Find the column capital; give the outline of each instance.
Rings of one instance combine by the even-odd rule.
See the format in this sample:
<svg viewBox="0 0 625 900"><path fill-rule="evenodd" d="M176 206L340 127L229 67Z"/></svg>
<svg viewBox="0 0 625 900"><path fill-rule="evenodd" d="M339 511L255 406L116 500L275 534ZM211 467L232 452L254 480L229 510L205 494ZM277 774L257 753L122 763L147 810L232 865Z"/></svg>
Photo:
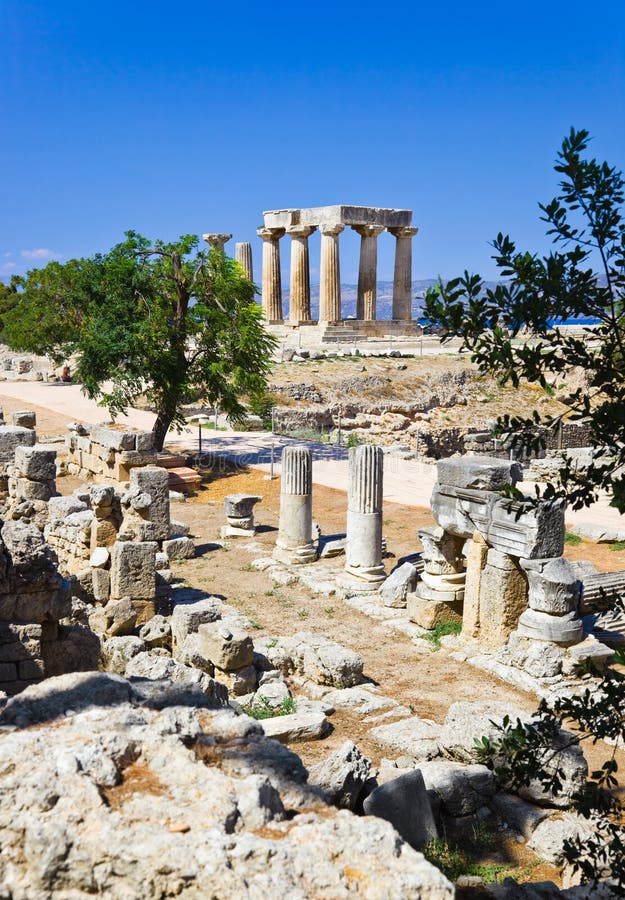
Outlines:
<svg viewBox="0 0 625 900"><path fill-rule="evenodd" d="M316 226L293 225L286 228L286 233L292 237L299 238L304 238L308 237L316 230Z"/></svg>
<svg viewBox="0 0 625 900"><path fill-rule="evenodd" d="M264 241L271 241L280 239L285 233L285 228L268 228L262 227L257 229L257 235Z"/></svg>
<svg viewBox="0 0 625 900"><path fill-rule="evenodd" d="M410 238L415 236L418 232L418 227L406 226L399 227L389 227L387 230L397 238L403 237Z"/></svg>
<svg viewBox="0 0 625 900"><path fill-rule="evenodd" d="M323 224L319 226L320 233L323 235L338 235L343 231L345 226L342 224L337 223L335 224Z"/></svg>
<svg viewBox="0 0 625 900"><path fill-rule="evenodd" d="M385 226L375 225L370 225L363 224L359 225L352 225L351 228L357 233L363 237L377 237L385 230Z"/></svg>
<svg viewBox="0 0 625 900"><path fill-rule="evenodd" d="M232 234L224 233L206 233L201 236L205 242L213 246L223 246L228 241L232 238Z"/></svg>

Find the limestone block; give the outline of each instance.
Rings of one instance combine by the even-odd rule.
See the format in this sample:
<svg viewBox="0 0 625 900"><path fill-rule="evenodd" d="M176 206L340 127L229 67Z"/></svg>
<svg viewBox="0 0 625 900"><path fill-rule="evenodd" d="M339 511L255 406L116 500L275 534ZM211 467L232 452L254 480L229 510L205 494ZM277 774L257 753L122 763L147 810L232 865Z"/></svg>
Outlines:
<svg viewBox="0 0 625 900"><path fill-rule="evenodd" d="M578 609L581 595L581 584L573 567L570 562L562 557L544 560L521 560L521 565L527 574L529 586L528 602L531 609L554 615L561 615Z"/></svg>
<svg viewBox="0 0 625 900"><path fill-rule="evenodd" d="M128 596L135 600L151 600L155 595L155 560L157 548L157 544L153 542L132 543L126 542L116 542L111 548L111 598L116 599Z"/></svg>
<svg viewBox="0 0 625 900"><path fill-rule="evenodd" d="M465 547L466 570L462 616L462 634L464 638L472 640L478 637L480 621L480 594L483 571L485 567L488 549L485 541L480 532L476 531Z"/></svg>
<svg viewBox="0 0 625 900"><path fill-rule="evenodd" d="M215 667L227 672L240 669L251 664L253 659L253 647L252 640L248 633L233 623L229 624L224 620L200 625L198 630L199 636L199 646L202 654L213 663Z"/></svg>
<svg viewBox="0 0 625 900"><path fill-rule="evenodd" d="M175 656L188 634L198 633L200 625L214 622L221 618L222 610L222 603L218 598L208 596L203 598L179 601L174 605L170 622L172 630L172 648Z"/></svg>
<svg viewBox="0 0 625 900"><path fill-rule="evenodd" d="M431 499L431 507L434 518L445 531L463 538L470 538L477 529L486 536L489 526L492 506L500 497L499 493L467 489L463 489L437 483L434 487Z"/></svg>
<svg viewBox="0 0 625 900"><path fill-rule="evenodd" d="M43 482L50 481L54 482L56 475L56 451L37 444L30 447L20 446L15 449L15 466L23 477L33 480Z"/></svg>
<svg viewBox="0 0 625 900"><path fill-rule="evenodd" d="M21 427L31 429L35 429L36 425L36 413L32 410L16 410L11 415L11 421L13 426Z"/></svg>
<svg viewBox="0 0 625 900"><path fill-rule="evenodd" d="M255 692L257 685L257 672L254 666L250 664L234 671L224 671L215 667L214 674L215 679L226 686L230 695L240 697Z"/></svg>
<svg viewBox="0 0 625 900"><path fill-rule="evenodd" d="M106 671L122 675L124 674L126 666L133 657L145 651L146 647L145 643L138 637L131 635L127 636L118 636L107 639L102 644L101 656Z"/></svg>
<svg viewBox="0 0 625 900"><path fill-rule="evenodd" d="M95 425L91 431L91 438L93 442L107 448L111 448L118 451L127 450L134 450L136 445L136 434L132 432L110 427L103 425Z"/></svg>
<svg viewBox="0 0 625 900"><path fill-rule="evenodd" d="M154 437L152 432L137 432L135 438L136 451L146 451L155 452L154 441Z"/></svg>
<svg viewBox="0 0 625 900"><path fill-rule="evenodd" d="M91 554L89 562L90 566L97 569L104 568L108 565L110 558L110 552L104 547L97 547Z"/></svg>
<svg viewBox="0 0 625 900"><path fill-rule="evenodd" d="M310 767L308 782L322 789L334 805L343 808L353 810L361 796L363 788L371 772L371 761L366 758L352 741L348 740L323 761Z"/></svg>
<svg viewBox="0 0 625 900"><path fill-rule="evenodd" d="M374 790L365 800L363 806L366 815L374 815L389 821L404 840L416 849L420 849L439 836L422 774L417 768L414 771L399 776Z"/></svg>
<svg viewBox="0 0 625 900"><path fill-rule="evenodd" d="M169 558L167 554L160 551L156 553L156 568L157 572L166 570L170 568L169 562Z"/></svg>
<svg viewBox="0 0 625 900"><path fill-rule="evenodd" d="M418 767L423 776L425 786L430 794L435 794L442 811L447 816L459 817L473 814L490 801L495 792L494 773L482 764L466 765L448 760L422 761Z"/></svg>
<svg viewBox="0 0 625 900"><path fill-rule="evenodd" d="M94 550L97 548L111 548L116 541L118 532L113 521L109 519L101 519L96 517L92 520L90 528L90 547Z"/></svg>
<svg viewBox="0 0 625 900"><path fill-rule="evenodd" d="M287 744L323 738L331 729L331 725L326 716L321 711L312 713L297 713L265 719L259 721L265 736Z"/></svg>
<svg viewBox="0 0 625 900"><path fill-rule="evenodd" d="M418 760L426 760L435 758L440 755L439 737L441 732L441 726L432 721L415 716L409 718L405 718L387 725L377 726L371 729L371 737L378 743L385 747Z"/></svg>
<svg viewBox="0 0 625 900"><path fill-rule="evenodd" d="M168 621L161 615L156 615L140 627L139 636L143 642L144 641L148 648L171 646L171 627Z"/></svg>
<svg viewBox="0 0 625 900"><path fill-rule="evenodd" d="M538 678L553 677L560 674L563 668L563 663L566 657L566 651L553 643L547 644L527 638L514 631L509 638L507 646L502 655L502 661L507 662L527 672L534 677Z"/></svg>
<svg viewBox="0 0 625 900"><path fill-rule="evenodd" d="M48 504L49 521L63 520L69 515L76 512L82 512L87 510L87 505L76 497L72 496L51 497Z"/></svg>
<svg viewBox="0 0 625 900"><path fill-rule="evenodd" d="M156 456L155 452L151 451L121 450L117 457L117 461L120 465L125 467L129 470L136 467L154 467ZM166 470L161 470L167 474Z"/></svg>
<svg viewBox="0 0 625 900"><path fill-rule="evenodd" d="M493 507L486 537L490 546L505 553L518 557L530 559L562 556L564 548L564 536L565 532L564 513L562 506L546 502L540 502L530 509L519 514L519 503L500 499Z"/></svg>
<svg viewBox="0 0 625 900"><path fill-rule="evenodd" d="M92 586L94 598L98 603L108 604L110 596L110 572L105 569L93 569L92 573Z"/></svg>
<svg viewBox="0 0 625 900"><path fill-rule="evenodd" d="M198 633L188 633L182 641L177 643L173 652L173 658L178 662L184 665L201 670L211 676L214 676L215 669L213 663L204 656L200 648L200 639Z"/></svg>
<svg viewBox="0 0 625 900"><path fill-rule="evenodd" d="M408 593L414 591L418 575L416 567L411 562L406 562L397 568L388 576L380 589L380 594L385 606L393 608L402 608L406 606L406 598Z"/></svg>
<svg viewBox="0 0 625 900"><path fill-rule="evenodd" d="M505 644L510 634L517 626L521 613L527 608L527 585L525 577L516 560L511 557L507 568L502 568L498 565L492 565L488 561L492 551L489 550L486 565L482 574L479 604L480 625L479 634L480 644L495 649Z"/></svg>
<svg viewBox="0 0 625 900"><path fill-rule="evenodd" d="M162 547L169 560L180 559L189 559L195 557L195 546L193 540L187 536L182 536L163 541Z"/></svg>
<svg viewBox="0 0 625 900"><path fill-rule="evenodd" d="M576 611L569 612L561 616L551 615L528 608L520 617L518 621L518 634L539 641L550 641L562 645L568 645L577 643L583 639L583 624Z"/></svg>
<svg viewBox="0 0 625 900"><path fill-rule="evenodd" d="M36 442L36 434L32 429L11 425L0 425L0 463L9 463L13 461L15 450L20 446L34 446Z"/></svg>
<svg viewBox="0 0 625 900"><path fill-rule="evenodd" d="M406 607L408 618L424 629L431 630L444 623L455 622L462 622L463 598L447 601L425 599L415 593L407 594L407 603Z"/></svg>
<svg viewBox="0 0 625 900"><path fill-rule="evenodd" d="M137 621L137 613L129 596L118 599L112 599L104 608L95 610L89 617L89 624L91 629L100 633L105 633L108 637L130 634L134 628Z"/></svg>
<svg viewBox="0 0 625 900"><path fill-rule="evenodd" d="M438 483L460 488L487 491L500 491L507 485L513 485L522 479L522 468L519 463L499 459L495 457L477 456L445 459L437 461Z"/></svg>
<svg viewBox="0 0 625 900"><path fill-rule="evenodd" d="M161 467L149 465L138 468L133 468L130 473L130 491L136 490L149 494L150 502L143 514L153 524L153 539L159 541L169 539L170 533L169 476L167 470Z"/></svg>
<svg viewBox="0 0 625 900"><path fill-rule="evenodd" d="M100 507L107 508L112 508L115 497L115 488L111 485L97 484L89 485L88 494L91 508L95 510Z"/></svg>
<svg viewBox="0 0 625 900"><path fill-rule="evenodd" d="M179 520L170 518L170 528L168 537L172 538L175 537L189 534L190 530L190 526L186 523Z"/></svg>
<svg viewBox="0 0 625 900"><path fill-rule="evenodd" d="M29 500L33 500L48 501L55 492L55 486L54 482L47 481L43 482L39 481L31 480L27 478L16 478L16 496Z"/></svg>

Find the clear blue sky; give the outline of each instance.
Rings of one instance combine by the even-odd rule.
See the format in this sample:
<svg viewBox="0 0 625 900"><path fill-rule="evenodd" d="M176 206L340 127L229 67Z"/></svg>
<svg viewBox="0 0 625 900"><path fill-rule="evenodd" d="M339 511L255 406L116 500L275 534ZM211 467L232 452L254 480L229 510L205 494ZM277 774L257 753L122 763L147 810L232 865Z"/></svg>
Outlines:
<svg viewBox="0 0 625 900"><path fill-rule="evenodd" d="M414 242L414 277L453 276L465 267L494 276L488 243L501 228L517 237L521 246L546 247L536 203L551 198L557 182L551 166L560 141L571 125L588 128L595 137L594 153L625 169L625 0L514 2L317 2L134 2L67 0L0 0L0 91L2 211L0 230L0 276L46 262L51 253L63 259L108 249L129 228L168 239L187 232L228 231L238 240L253 240L256 270L260 262L260 241L254 235L264 209L344 203L412 208L420 232ZM351 231L342 236L342 280L356 281L358 237ZM392 278L392 237L380 237L379 277ZM318 246L312 243L313 281L318 267ZM283 242L283 275L288 272L288 242Z"/></svg>

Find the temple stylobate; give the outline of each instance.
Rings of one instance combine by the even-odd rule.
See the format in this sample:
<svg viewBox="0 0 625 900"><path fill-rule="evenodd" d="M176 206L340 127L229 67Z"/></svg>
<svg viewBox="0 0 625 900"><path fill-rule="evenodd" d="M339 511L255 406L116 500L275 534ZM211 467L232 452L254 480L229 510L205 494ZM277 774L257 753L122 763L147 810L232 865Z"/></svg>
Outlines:
<svg viewBox="0 0 625 900"><path fill-rule="evenodd" d="M372 323L376 321L377 267L377 239L384 229L396 238L392 309L392 320L405 326L411 320L412 282L412 239L419 229L412 226L412 210L342 206L273 210L264 213L264 226L256 231L263 241L262 304L268 324L283 324L280 253L280 239L287 234L291 239L290 296L289 326L312 325L308 238L318 228L321 235L319 325L331 326L342 321L341 300L339 238L346 227L351 227L361 237L356 322Z"/></svg>

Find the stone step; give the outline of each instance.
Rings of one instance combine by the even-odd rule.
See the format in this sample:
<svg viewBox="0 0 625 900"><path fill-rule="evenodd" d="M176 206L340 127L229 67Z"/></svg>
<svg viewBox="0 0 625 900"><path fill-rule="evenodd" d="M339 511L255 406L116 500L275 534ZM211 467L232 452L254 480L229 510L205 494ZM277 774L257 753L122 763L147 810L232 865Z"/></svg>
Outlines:
<svg viewBox="0 0 625 900"><path fill-rule="evenodd" d="M177 468L186 466L186 457L183 455L164 452L158 454L156 464L161 467L168 469Z"/></svg>
<svg viewBox="0 0 625 900"><path fill-rule="evenodd" d="M185 492L192 492L198 489L201 483L201 476L194 470L188 467L173 467L168 470L169 474L169 486L170 490Z"/></svg>

